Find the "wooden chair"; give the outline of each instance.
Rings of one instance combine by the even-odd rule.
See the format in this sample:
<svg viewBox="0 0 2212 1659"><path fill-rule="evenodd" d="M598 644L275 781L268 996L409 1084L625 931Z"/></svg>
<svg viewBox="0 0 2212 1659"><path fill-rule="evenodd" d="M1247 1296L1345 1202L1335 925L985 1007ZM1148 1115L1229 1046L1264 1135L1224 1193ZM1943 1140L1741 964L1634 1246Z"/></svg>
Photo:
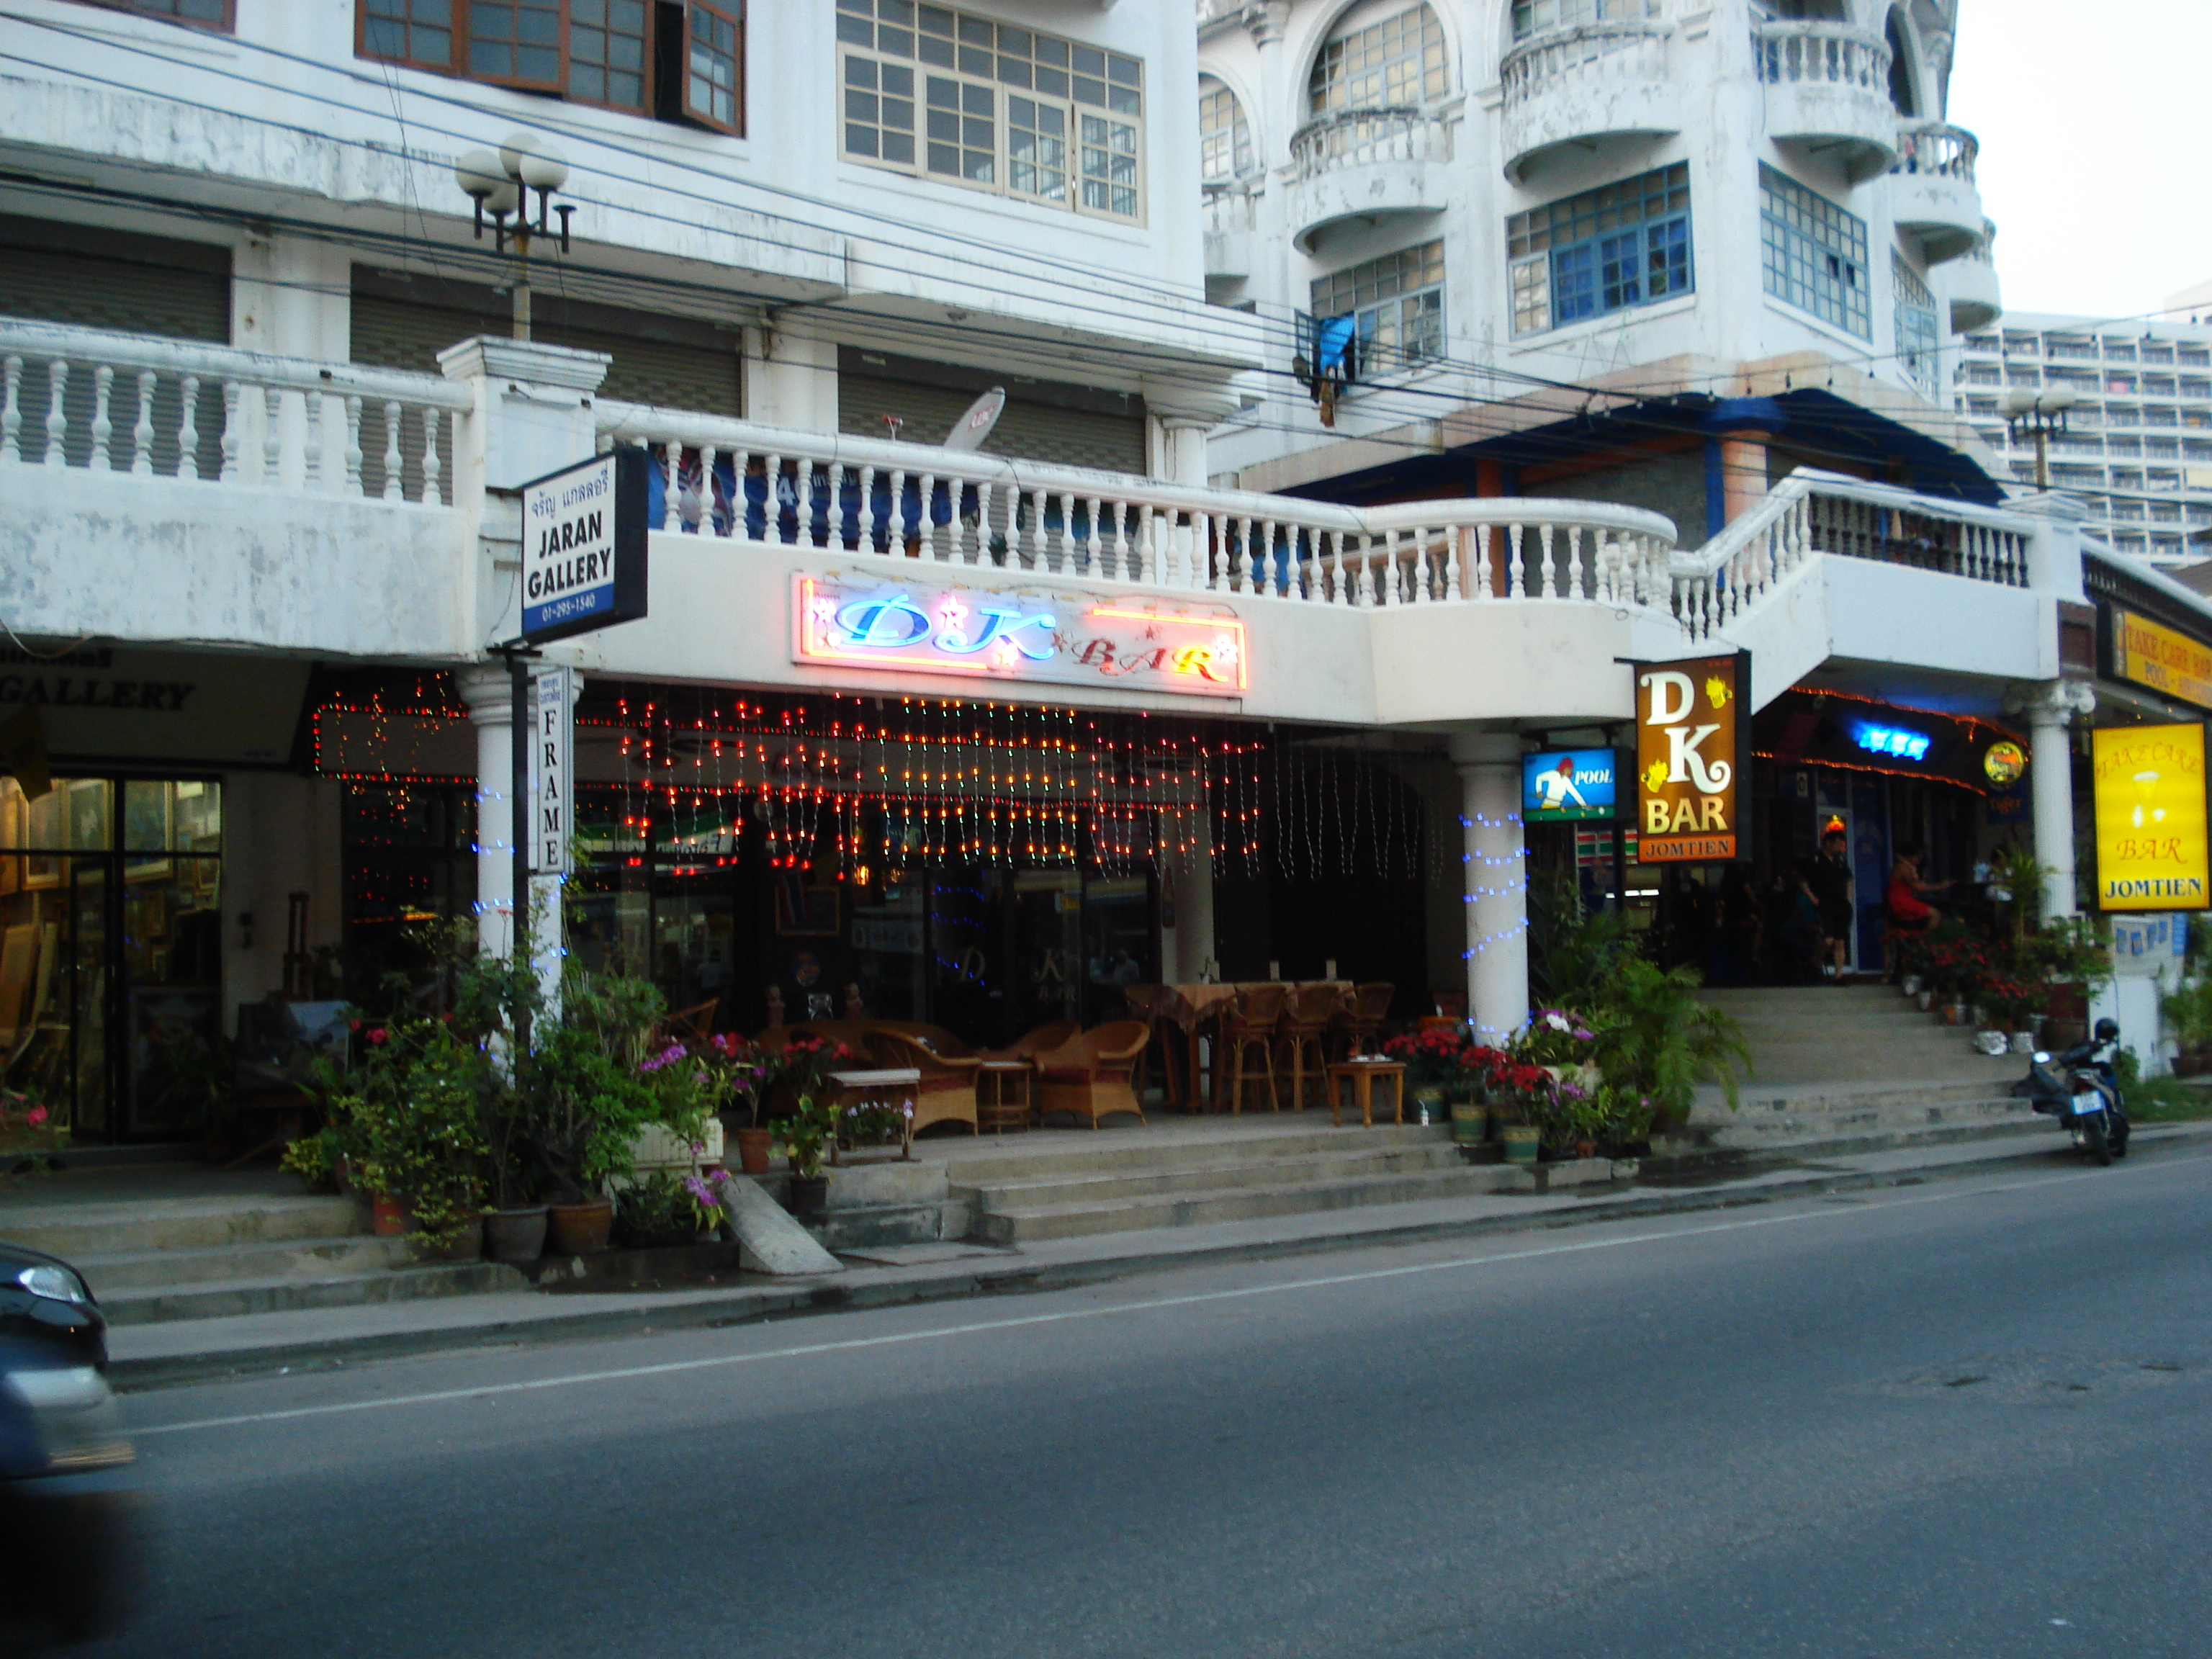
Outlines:
<svg viewBox="0 0 2212 1659"><path fill-rule="evenodd" d="M1388 1016L1395 988L1391 983L1377 982L1357 987L1350 1009L1342 1011L1333 1023L1333 1032L1337 1051L1333 1057L1340 1062L1356 1054L1373 1053L1382 1025Z"/></svg>
<svg viewBox="0 0 2212 1659"><path fill-rule="evenodd" d="M1253 1082L1265 1082L1270 1110L1280 1110L1273 1060L1277 1032L1290 988L1279 982L1248 986L1237 994L1220 1024L1221 1054L1217 1062L1217 1074L1225 1085L1231 1113L1241 1115L1246 1088ZM1255 1055L1259 1065L1255 1068L1249 1063Z"/></svg>
<svg viewBox="0 0 2212 1659"><path fill-rule="evenodd" d="M1038 1083L1037 1112L1040 1121L1052 1111L1065 1111L1089 1118L1095 1131L1103 1115L1128 1112L1146 1121L1131 1079L1152 1033L1140 1021L1127 1020L1106 1024L1036 1058Z"/></svg>
<svg viewBox="0 0 2212 1659"><path fill-rule="evenodd" d="M1327 1094L1329 1091L1328 1044L1333 1019L1345 1008L1345 994L1334 985L1301 986L1288 998L1282 1018L1279 1042L1282 1063L1288 1085L1290 1109L1304 1109L1308 1083Z"/></svg>
<svg viewBox="0 0 2212 1659"><path fill-rule="evenodd" d="M679 1041L688 1044L705 1044L712 1035L720 998L711 998L701 1003L681 1010L672 1010L664 1016L655 1034L656 1042L663 1047L670 1041Z"/></svg>
<svg viewBox="0 0 2212 1659"><path fill-rule="evenodd" d="M1170 1041L1170 1030L1180 1031L1164 1012L1169 994L1164 985L1139 985L1124 988L1124 994L1130 1017L1146 1024L1153 1040L1147 1045L1134 1085L1141 1097L1147 1073L1157 1067L1164 1102L1171 1109L1182 1106L1183 1090L1176 1056L1176 1045Z"/></svg>
<svg viewBox="0 0 2212 1659"><path fill-rule="evenodd" d="M981 1057L972 1049L963 1054L947 1054L905 1030L878 1024L866 1037L867 1052L876 1066L886 1069L908 1068L919 1073L911 1133L917 1135L928 1126L939 1121L963 1121L973 1133L980 1132L975 1077Z"/></svg>

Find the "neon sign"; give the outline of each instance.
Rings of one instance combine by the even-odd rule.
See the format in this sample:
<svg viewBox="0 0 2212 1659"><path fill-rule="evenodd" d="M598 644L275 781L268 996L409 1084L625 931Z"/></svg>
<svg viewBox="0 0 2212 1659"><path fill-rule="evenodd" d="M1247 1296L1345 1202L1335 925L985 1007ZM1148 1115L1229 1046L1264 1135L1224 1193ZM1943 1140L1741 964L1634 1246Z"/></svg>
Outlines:
<svg viewBox="0 0 2212 1659"><path fill-rule="evenodd" d="M1933 742L1929 735L1905 729L1861 723L1854 730L1855 741L1860 748L1874 754L1917 762L1924 760Z"/></svg>
<svg viewBox="0 0 2212 1659"><path fill-rule="evenodd" d="M1249 684L1244 624L1224 607L1200 614L1142 608L1139 604L1096 595L880 580L835 573L793 577L793 659L798 662L862 666L1057 684L1107 686L1207 696L1242 696Z"/></svg>

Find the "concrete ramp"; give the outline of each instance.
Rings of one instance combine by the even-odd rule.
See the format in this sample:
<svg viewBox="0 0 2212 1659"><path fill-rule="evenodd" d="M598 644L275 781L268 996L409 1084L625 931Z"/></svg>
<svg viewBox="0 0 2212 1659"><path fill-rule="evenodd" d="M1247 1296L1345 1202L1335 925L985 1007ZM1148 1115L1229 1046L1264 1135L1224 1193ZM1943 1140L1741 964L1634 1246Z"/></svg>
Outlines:
<svg viewBox="0 0 2212 1659"><path fill-rule="evenodd" d="M799 1276L842 1272L842 1266L753 1180L742 1176L726 1176L720 1186L729 1206L729 1224L741 1248L741 1264L744 1268L779 1276Z"/></svg>

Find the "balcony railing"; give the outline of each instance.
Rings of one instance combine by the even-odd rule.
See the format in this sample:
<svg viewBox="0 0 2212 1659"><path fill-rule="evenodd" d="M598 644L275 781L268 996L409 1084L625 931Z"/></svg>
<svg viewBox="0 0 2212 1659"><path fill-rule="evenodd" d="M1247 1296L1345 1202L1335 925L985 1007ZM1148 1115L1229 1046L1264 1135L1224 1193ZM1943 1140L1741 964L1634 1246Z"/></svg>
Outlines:
<svg viewBox="0 0 2212 1659"><path fill-rule="evenodd" d="M1293 181L1307 181L1334 168L1377 163L1447 161L1451 157L1449 136L1442 120L1414 107L1383 107L1329 112L1310 122L1294 134L1291 144Z"/></svg>
<svg viewBox="0 0 2212 1659"><path fill-rule="evenodd" d="M1365 608L1445 603L1552 599L1665 610L1674 527L1664 517L1638 509L1578 501L1506 498L1420 502L1364 509L1262 495L1183 487L1133 477L878 441L766 428L715 417L601 400L594 410L601 445L644 444L659 469L660 530L854 555L893 574L918 562L1295 603Z"/></svg>
<svg viewBox="0 0 2212 1659"><path fill-rule="evenodd" d="M1844 24L1778 20L1753 25L1754 58L1759 80L1769 85L1827 84L1876 91L1887 97L1893 53L1881 37Z"/></svg>
<svg viewBox="0 0 2212 1659"><path fill-rule="evenodd" d="M1626 80L1663 81L1667 74L1666 44L1673 27L1663 22L1622 21L1591 23L1541 34L1514 47L1500 65L1504 106L1509 115L1534 98L1543 96L1567 84Z"/></svg>
<svg viewBox="0 0 2212 1659"><path fill-rule="evenodd" d="M225 484L289 488L325 494L436 504L452 501L447 463L454 427L471 406L468 390L441 377L280 357L210 344L0 317L0 468L34 464Z"/></svg>
<svg viewBox="0 0 2212 1659"><path fill-rule="evenodd" d="M1901 131L1899 156L1890 169L1893 174L1929 176L1948 179L1974 188L1979 140L1966 129L1934 122L1907 124Z"/></svg>

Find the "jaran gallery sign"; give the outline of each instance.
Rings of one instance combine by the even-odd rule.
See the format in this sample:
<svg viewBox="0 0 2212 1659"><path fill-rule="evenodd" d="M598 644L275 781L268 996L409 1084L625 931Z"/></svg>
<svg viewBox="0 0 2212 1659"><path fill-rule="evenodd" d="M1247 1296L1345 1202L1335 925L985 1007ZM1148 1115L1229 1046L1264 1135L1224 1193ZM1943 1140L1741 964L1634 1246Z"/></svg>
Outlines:
<svg viewBox="0 0 2212 1659"><path fill-rule="evenodd" d="M1742 810L1747 802L1750 670L1749 653L1676 662L1632 664L1636 697L1639 861L1646 863L1735 861L1750 856Z"/></svg>
<svg viewBox="0 0 2212 1659"><path fill-rule="evenodd" d="M1233 613L1217 606L1199 613L1159 610L1157 602L1079 593L800 573L793 577L793 656L797 662L904 671L1021 683L1128 689L1212 697L1241 697L1249 685L1245 627Z"/></svg>
<svg viewBox="0 0 2212 1659"><path fill-rule="evenodd" d="M2198 723L2095 729L2092 733L2099 908L2109 911L2183 911L2206 909L2212 883L2208 858L2205 727Z"/></svg>
<svg viewBox="0 0 2212 1659"><path fill-rule="evenodd" d="M526 484L522 489L521 636L529 642L544 642L647 615L647 508L648 459L642 448L620 448Z"/></svg>

